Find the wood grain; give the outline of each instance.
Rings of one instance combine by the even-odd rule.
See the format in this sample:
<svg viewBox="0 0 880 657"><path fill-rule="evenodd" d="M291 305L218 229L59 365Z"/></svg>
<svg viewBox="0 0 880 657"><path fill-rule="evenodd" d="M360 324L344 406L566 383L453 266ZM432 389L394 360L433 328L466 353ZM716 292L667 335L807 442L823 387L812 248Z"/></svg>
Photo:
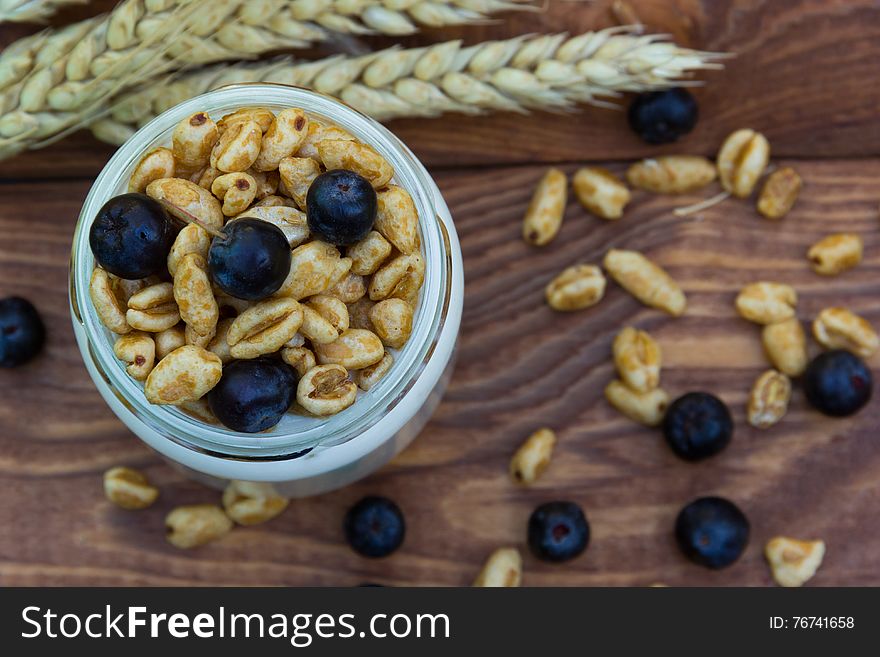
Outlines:
<svg viewBox="0 0 880 657"><path fill-rule="evenodd" d="M880 8L874 0L702 0L629 0L649 30L672 34L679 42L697 48L736 53L723 72L705 73L706 87L697 91L702 118L694 132L677 144L661 148L646 146L632 135L622 112L587 107L579 112L563 116L538 113L528 116L498 114L481 118L450 116L435 120L400 120L389 125L429 166L450 166L625 159L672 151L714 155L725 134L748 125L766 133L777 157L859 157L880 154L880 125L875 116L880 101L880 86L873 83L880 54ZM511 14L503 20L485 25L426 32L406 39L366 39L368 45L381 48L396 42L412 46L459 37L470 43L532 32L578 32L614 25L609 9L610 1L551 0L540 14ZM79 134L43 151L25 154L0 165L0 178L59 178L93 176L113 150L97 143L87 134ZM73 8L61 18L80 16L84 8ZM0 26L0 43L8 43L9 37ZM98 4L108 7L112 2L104 0Z"/></svg>
<svg viewBox="0 0 880 657"><path fill-rule="evenodd" d="M542 250L529 247L519 238L519 222L541 165L438 172L436 176L455 217L465 254L466 298L459 363L449 393L423 435L391 465L357 485L313 499L296 501L280 518L260 527L238 529L222 541L188 553L169 547L163 538L163 516L177 504L216 501L219 494L188 482L152 454L111 415L89 381L75 347L66 309L68 237L89 181L21 182L0 186L0 294L21 293L35 301L50 327L47 353L21 370L0 372L0 584L5 585L220 585L354 585L364 581L401 585L468 585L492 548L517 545L525 554L526 585L766 585L772 583L761 553L765 540L776 534L824 538L829 550L814 585L880 585L880 455L875 434L880 412L877 400L855 418L831 421L808 409L798 389L784 423L766 432L746 425L743 405L752 380L765 366L757 327L737 318L731 302L741 285L763 277L793 283L801 296L799 315L806 322L826 305L843 304L880 323L880 247L876 191L880 160L779 161L796 167L807 183L794 213L778 224L761 219L748 201L730 200L697 216L676 219L670 211L713 192L668 198L637 193L624 219L615 223L595 219L571 202L560 237ZM674 395L697 388L715 391L731 405L737 425L734 441L723 454L697 465L675 459L657 432L627 422L604 402L601 390L612 375L610 344L616 331L629 323L652 331L665 350L664 385ZM543 303L543 286L558 270L577 261L596 262L610 246L643 249L681 281L691 301L686 316L675 320L643 307L613 284L600 305L580 313L556 314ZM691 498L716 493L738 502L752 521L752 542L742 560L724 572L709 572L687 563L677 552L670 533L676 512ZM592 544L584 556L562 567L541 564L524 547L526 518L537 503L568 498L582 504L593 527ZM343 512L364 493L394 497L406 514L409 532L404 547L389 559L373 561L354 556L340 536ZM859 268L831 280L811 273L803 253L815 239L836 230L856 231L865 237L866 260ZM145 512L124 512L103 500L101 471L118 463L143 468L163 491L159 503ZM530 431L545 424L557 429L560 441L551 466L534 488L515 487L506 473L509 456Z"/></svg>

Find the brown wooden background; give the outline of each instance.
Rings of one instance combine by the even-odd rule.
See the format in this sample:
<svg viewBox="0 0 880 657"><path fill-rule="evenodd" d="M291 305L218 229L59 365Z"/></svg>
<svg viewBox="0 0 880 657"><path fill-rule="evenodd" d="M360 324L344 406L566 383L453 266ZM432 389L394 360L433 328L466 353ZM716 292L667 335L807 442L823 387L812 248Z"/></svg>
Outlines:
<svg viewBox="0 0 880 657"><path fill-rule="evenodd" d="M736 318L731 302L741 285L761 277L791 282L802 296L798 314L806 321L827 305L844 304L880 324L880 236L877 231L880 170L880 88L875 81L880 53L880 9L874 0L631 0L644 23L694 47L738 53L725 72L706 75L708 86L698 92L702 117L693 135L669 148L646 147L630 134L621 113L588 108L573 116L502 116L395 122L392 127L430 167L453 210L464 250L467 286L459 365L446 399L421 438L392 464L360 484L319 498L295 501L283 516L261 527L237 530L221 542L188 553L173 549L163 539L163 516L176 504L217 501L217 493L185 481L137 441L105 407L86 374L73 340L66 299L69 241L80 204L112 149L83 135L0 164L0 296L19 293L35 301L50 327L47 353L24 369L0 372L0 585L353 585L366 581L397 585L468 585L492 548L517 544L524 552L526 585L767 585L772 581L761 554L764 541L776 534L824 538L829 550L814 585L880 585L880 403L876 401L855 418L833 421L807 409L799 390L783 423L764 433L747 426L743 406L752 379L765 367L757 327ZM541 251L520 240L520 221L533 184L551 161L572 172L583 161L600 161L620 172L630 158L667 151L713 154L728 131L745 126L761 129L770 139L775 163L795 166L807 183L795 211L779 225L759 219L750 202L730 201L696 216L676 219L670 211L714 192L670 199L638 193L622 222L602 223L571 203L560 238ZM700 388L717 392L731 405L738 424L734 442L722 455L702 464L686 464L672 456L657 432L635 426L606 406L601 390L612 375L609 343L626 322L649 329L665 350L664 385L673 395ZM684 284L690 300L687 316L674 320L642 307L613 285L599 307L570 315L554 314L543 302L543 286L558 270L576 261L598 261L609 246L644 249ZM723 572L708 572L683 560L670 536L674 517L684 503L701 494L722 494L739 503L752 521L752 542L742 560ZM558 498L575 500L585 508L594 534L588 552L568 565L554 566L537 562L524 547L526 518L537 503ZM397 554L380 562L359 558L343 543L340 525L346 507L368 492L389 495L405 510L408 526L407 542ZM428 33L406 42L459 36L474 41L530 31L577 31L611 25L608 3L550 1L546 12L487 26ZM857 231L866 238L865 263L833 280L812 275L803 254L813 240L835 230ZM103 499L100 473L119 463L141 468L163 489L160 502L144 513L121 512ZM533 428L552 425L561 439L552 465L534 489L516 488L506 476L508 457ZM0 44L26 30L0 27ZM61 20L82 16L80 8L63 12Z"/></svg>

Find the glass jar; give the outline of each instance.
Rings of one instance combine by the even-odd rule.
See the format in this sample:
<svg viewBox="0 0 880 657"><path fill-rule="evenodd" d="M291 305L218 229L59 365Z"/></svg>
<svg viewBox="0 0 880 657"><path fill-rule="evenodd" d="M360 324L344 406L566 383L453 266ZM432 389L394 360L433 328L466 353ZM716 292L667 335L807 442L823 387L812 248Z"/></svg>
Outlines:
<svg viewBox="0 0 880 657"><path fill-rule="evenodd" d="M108 405L130 430L161 455L201 482L221 488L230 479L272 482L282 494L295 497L312 495L347 485L382 466L414 439L438 404L450 378L463 304L463 271L460 247L449 211L434 181L408 148L383 126L335 99L309 90L279 84L238 84L208 92L169 109L145 125L116 152L95 181L83 205L73 238L70 280L70 302L75 335L88 372ZM214 119L245 106L262 106L275 110L299 106L310 115L340 127L376 149L395 169L394 182L409 191L417 208L426 271L409 341L396 353L392 370L368 392L360 391L355 405L336 415L321 419L288 414L276 428L257 434L240 433L200 421L174 407L149 404L144 397L142 384L130 378L113 352L114 336L102 326L89 297L89 279L95 263L88 242L89 228L100 207L113 196L126 192L129 176L143 154L151 148L170 145L173 128L182 119L198 111L205 111Z"/></svg>

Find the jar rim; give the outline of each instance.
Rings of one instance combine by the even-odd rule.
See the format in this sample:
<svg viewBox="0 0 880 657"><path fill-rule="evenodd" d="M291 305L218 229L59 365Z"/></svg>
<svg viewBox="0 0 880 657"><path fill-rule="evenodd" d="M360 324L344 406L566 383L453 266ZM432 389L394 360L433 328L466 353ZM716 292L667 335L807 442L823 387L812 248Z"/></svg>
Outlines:
<svg viewBox="0 0 880 657"><path fill-rule="evenodd" d="M437 211L433 181L425 168L396 136L372 119L332 97L300 87L271 83L245 83L225 86L180 103L156 116L118 149L96 179L85 200L75 230L71 254L70 289L72 321L82 324L84 339L79 346L84 358L89 358L119 400L142 421L169 440L196 451L224 458L252 460L280 460L292 458L310 449L344 444L365 431L401 402L432 357L449 309L452 280L452 259L448 231ZM88 230L98 209L112 196L125 192L131 171L147 150L170 143L170 135L178 122L196 111L224 114L247 106L264 106L274 109L301 107L306 113L335 124L376 149L395 168L394 182L409 191L418 212L422 254L426 261L425 278L413 320L413 332L407 344L395 354L395 362L387 375L368 391L359 391L356 404L336 415L325 418L296 416L294 430L274 428L258 434L241 433L199 420L175 407L149 404L143 394L143 386L129 377L122 362L113 354L113 336L101 323L89 299L89 280L95 263L88 242Z"/></svg>

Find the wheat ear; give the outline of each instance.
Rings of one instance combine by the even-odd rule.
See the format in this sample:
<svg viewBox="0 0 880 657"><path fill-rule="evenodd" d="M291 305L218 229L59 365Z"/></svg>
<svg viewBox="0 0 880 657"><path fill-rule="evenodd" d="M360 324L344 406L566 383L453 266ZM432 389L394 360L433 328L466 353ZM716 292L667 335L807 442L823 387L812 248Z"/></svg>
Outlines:
<svg viewBox="0 0 880 657"><path fill-rule="evenodd" d="M108 98L156 74L173 68L177 62L169 53L169 44L174 44L192 28L204 0L178 3L144 38L136 39L132 34L134 19L145 8L142 0L124 0L112 13L83 21L58 31L46 31L13 44L11 57L3 62L15 61L16 56L26 57L28 51L34 51L33 59L26 65L0 68L0 78L7 83L0 94L0 157L5 157L60 133L101 109ZM107 45L116 46L115 50L107 51Z"/></svg>
<svg viewBox="0 0 880 657"><path fill-rule="evenodd" d="M0 22L44 22L62 6L85 3L89 0L0 0Z"/></svg>
<svg viewBox="0 0 880 657"><path fill-rule="evenodd" d="M169 53L192 65L235 59L247 59L272 50L308 47L327 38L328 30L353 34L381 33L391 35L405 35L417 31L417 25L436 27L485 21L490 14L508 10L536 10L531 0L206 0L192 20L192 28L166 47ZM60 57L71 56L79 70L90 68L95 75L121 56L120 52L136 47L153 36L182 5L192 0L125 0L106 16L72 25L64 29L24 38L8 46L0 55L0 91L51 64ZM105 25L103 34L92 34L91 29L95 21Z"/></svg>
<svg viewBox="0 0 880 657"><path fill-rule="evenodd" d="M117 99L108 115L93 123L93 132L101 139L115 144L125 140L136 128L176 103L227 83L264 81L305 86L336 96L380 121L400 117L430 117L446 112L477 114L492 110L524 112L530 109L568 110L578 103L606 104L600 99L628 91L641 91L696 83L683 79L696 70L719 68L724 55L682 48L658 35L636 36L632 27L619 27L569 37L564 34L519 37L466 47L458 40L415 49L394 48L358 57L335 56L313 62L300 62L287 58L265 63L228 64L183 74L171 83L146 87Z"/></svg>
<svg viewBox="0 0 880 657"><path fill-rule="evenodd" d="M423 25L437 25L482 21L491 12L514 8L534 9L529 0L307 0L124 0L109 13L57 30L48 30L14 42L0 54L0 158L56 139L103 108L113 94L135 83L156 79L161 73L186 65L252 57L269 50L308 46L329 36L326 28L361 33L380 31L398 35L416 30L406 16Z"/></svg>

